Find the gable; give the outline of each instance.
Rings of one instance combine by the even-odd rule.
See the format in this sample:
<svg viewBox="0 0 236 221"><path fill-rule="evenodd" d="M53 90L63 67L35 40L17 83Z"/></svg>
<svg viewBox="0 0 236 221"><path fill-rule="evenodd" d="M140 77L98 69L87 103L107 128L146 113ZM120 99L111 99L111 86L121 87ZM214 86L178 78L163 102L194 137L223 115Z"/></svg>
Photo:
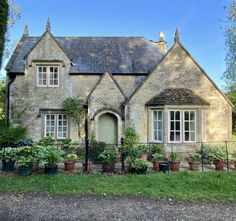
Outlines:
<svg viewBox="0 0 236 221"><path fill-rule="evenodd" d="M70 59L51 34L52 33L46 32L42 35L42 37L38 39L26 54L25 53L24 59L30 64L34 61L60 61L64 63L69 63L70 65Z"/></svg>
<svg viewBox="0 0 236 221"><path fill-rule="evenodd" d="M178 42L176 42L164 57L160 63L156 67L143 82L134 92L130 97L128 103L134 103L138 99L145 93L149 96L147 96L143 99L144 104L158 93L160 93L167 88L185 88L193 91L199 96L205 98L205 96L209 97L209 101L218 97L219 97L229 104L232 105L232 104L223 93L209 77L196 61L192 57L188 51ZM148 92L150 91L150 97Z"/></svg>

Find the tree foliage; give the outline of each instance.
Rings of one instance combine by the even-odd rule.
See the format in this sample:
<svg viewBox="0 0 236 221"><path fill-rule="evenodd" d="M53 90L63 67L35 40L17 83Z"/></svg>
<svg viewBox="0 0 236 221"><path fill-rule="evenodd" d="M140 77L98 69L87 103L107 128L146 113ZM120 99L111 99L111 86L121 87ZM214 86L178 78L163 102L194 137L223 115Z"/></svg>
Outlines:
<svg viewBox="0 0 236 221"><path fill-rule="evenodd" d="M231 6L228 8L226 8L227 16L227 23L225 27L225 39L226 49L227 51L225 60L226 62L226 70L223 74L223 78L225 81L228 90L231 91L236 90L236 1L234 0L233 0Z"/></svg>
<svg viewBox="0 0 236 221"><path fill-rule="evenodd" d="M8 1L6 0L1 0L0 3L0 68L2 63L2 59L3 53L5 40L5 36L7 29L8 12L9 10L8 5Z"/></svg>
<svg viewBox="0 0 236 221"><path fill-rule="evenodd" d="M77 123L79 130L83 117L84 119L85 114L85 110L83 106L83 101L77 98L73 97L69 97L65 99L62 104L63 108L67 110L68 116L75 120L75 122Z"/></svg>

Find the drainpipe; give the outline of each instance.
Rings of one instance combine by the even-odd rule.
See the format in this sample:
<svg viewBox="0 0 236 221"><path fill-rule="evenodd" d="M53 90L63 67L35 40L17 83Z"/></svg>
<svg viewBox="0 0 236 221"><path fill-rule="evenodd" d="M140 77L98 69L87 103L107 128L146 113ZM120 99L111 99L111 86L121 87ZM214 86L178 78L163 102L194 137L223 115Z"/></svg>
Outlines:
<svg viewBox="0 0 236 221"><path fill-rule="evenodd" d="M10 115L10 110L9 112L10 106L10 86L13 82L14 81L16 76L12 76L14 77L7 82L7 85L6 96L7 94L6 99L6 126L9 127L9 123L10 119L9 121Z"/></svg>

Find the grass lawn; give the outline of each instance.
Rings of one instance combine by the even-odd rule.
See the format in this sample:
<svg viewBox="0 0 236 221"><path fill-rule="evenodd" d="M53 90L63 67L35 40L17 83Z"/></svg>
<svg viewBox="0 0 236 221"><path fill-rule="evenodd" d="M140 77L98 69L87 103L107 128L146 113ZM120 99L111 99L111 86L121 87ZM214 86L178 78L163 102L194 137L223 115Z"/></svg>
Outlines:
<svg viewBox="0 0 236 221"><path fill-rule="evenodd" d="M179 172L167 174L160 173L144 175L128 175L124 176L114 175L103 175L97 174L85 175L69 174L47 175L35 175L27 177L0 175L0 192L13 192L18 193L39 192L63 195L73 195L92 194L97 195L140 196L138 195L154 198L170 198L186 200L194 200L198 199L213 200L221 199L222 200L236 200L236 172L191 172Z"/></svg>

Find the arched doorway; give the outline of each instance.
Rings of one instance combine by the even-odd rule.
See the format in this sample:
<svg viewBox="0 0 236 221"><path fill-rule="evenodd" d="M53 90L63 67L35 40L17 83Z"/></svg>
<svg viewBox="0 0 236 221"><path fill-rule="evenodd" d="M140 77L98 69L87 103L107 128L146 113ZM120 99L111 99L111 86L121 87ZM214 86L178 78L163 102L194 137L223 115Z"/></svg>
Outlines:
<svg viewBox="0 0 236 221"><path fill-rule="evenodd" d="M116 116L110 113L105 113L101 115L100 115L98 119L98 140L109 144L117 144L118 142L118 121Z"/></svg>

